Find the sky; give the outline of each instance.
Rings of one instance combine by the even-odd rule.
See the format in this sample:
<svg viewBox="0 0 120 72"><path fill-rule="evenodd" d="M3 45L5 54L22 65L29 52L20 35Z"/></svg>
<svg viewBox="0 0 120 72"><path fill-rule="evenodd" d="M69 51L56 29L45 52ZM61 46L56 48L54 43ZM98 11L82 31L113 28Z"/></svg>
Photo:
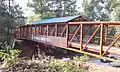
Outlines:
<svg viewBox="0 0 120 72"><path fill-rule="evenodd" d="M19 6L23 8L22 9L24 12L24 16L27 16L25 17L33 15L35 13L32 11L33 10L28 7L27 6L28 0L15 0L15 3L21 5ZM80 7L83 0L77 0L77 8ZM82 8L81 8L77 11L82 11Z"/></svg>

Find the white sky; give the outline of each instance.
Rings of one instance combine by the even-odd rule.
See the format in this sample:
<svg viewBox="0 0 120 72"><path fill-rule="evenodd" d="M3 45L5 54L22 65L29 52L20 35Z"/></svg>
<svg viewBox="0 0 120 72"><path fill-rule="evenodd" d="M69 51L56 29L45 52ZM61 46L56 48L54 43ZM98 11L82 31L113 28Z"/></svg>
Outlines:
<svg viewBox="0 0 120 72"><path fill-rule="evenodd" d="M15 0L15 3L20 5L21 8L22 6L22 10L23 10L25 14L23 15L28 16L29 16L34 14L31 9L27 7L28 0ZM77 0L77 7L80 7L83 0ZM83 11L81 7L78 11Z"/></svg>

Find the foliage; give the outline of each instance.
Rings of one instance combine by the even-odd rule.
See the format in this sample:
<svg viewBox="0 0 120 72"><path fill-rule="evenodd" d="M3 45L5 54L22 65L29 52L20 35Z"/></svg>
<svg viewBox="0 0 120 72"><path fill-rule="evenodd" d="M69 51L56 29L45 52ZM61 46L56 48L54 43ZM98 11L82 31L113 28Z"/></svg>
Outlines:
<svg viewBox="0 0 120 72"><path fill-rule="evenodd" d="M82 3L84 10L84 15L87 17L91 20L97 21L101 21L110 20L109 15L110 11L109 13L110 9L109 8L109 4L108 0L83 0L83 5Z"/></svg>
<svg viewBox="0 0 120 72"><path fill-rule="evenodd" d="M6 67L8 67L13 65L17 63L19 59L19 55L21 51L17 49L13 49L9 48L9 46L1 50L0 51L0 59L3 60L3 65L1 66Z"/></svg>
<svg viewBox="0 0 120 72"><path fill-rule="evenodd" d="M40 14L34 14L33 16L29 16L27 20L27 23L31 24L33 20L34 21L40 20Z"/></svg>
<svg viewBox="0 0 120 72"><path fill-rule="evenodd" d="M81 61L85 62L89 60L87 59L90 58L86 55L82 56L77 56L73 57L73 60L77 61Z"/></svg>
<svg viewBox="0 0 120 72"><path fill-rule="evenodd" d="M35 14L40 14L41 15L41 19L43 19L51 17L58 17L71 15L75 15L77 13L76 8L76 0L32 0L32 2L29 2L28 5L29 7L34 9Z"/></svg>
<svg viewBox="0 0 120 72"><path fill-rule="evenodd" d="M50 64L50 72L85 72L85 70L81 68L78 68L73 65L71 61L66 62L68 61L64 61L53 59L51 63Z"/></svg>
<svg viewBox="0 0 120 72"><path fill-rule="evenodd" d="M41 61L37 62L32 62L34 61L30 62L26 62L24 61L19 63L15 65L11 68L10 67L9 72L10 70L14 72L85 72L85 69L81 68L78 68L74 66L71 62L65 62L58 60L54 59L49 63L42 63Z"/></svg>
<svg viewBox="0 0 120 72"><path fill-rule="evenodd" d="M20 7L19 6L19 5L14 4L14 1L13 3L14 0L9 0L9 4L6 3L8 2L4 2L8 0L3 0L1 1L0 2L1 2L0 5L0 44L4 44L4 42L8 41L6 42L11 43L12 39L13 41L14 35L14 34L16 26L20 25L25 23L25 19L22 14L24 13L22 12Z"/></svg>
<svg viewBox="0 0 120 72"><path fill-rule="evenodd" d="M19 72L84 72L87 70L81 67L76 67L72 61L73 60L69 61L65 61L56 59L53 57L47 56L43 53L41 51L39 55L38 53L37 59L36 57L32 59L32 61L21 60L19 63L13 65L6 70L6 71Z"/></svg>
<svg viewBox="0 0 120 72"><path fill-rule="evenodd" d="M114 16L112 16L113 19L111 20L120 20L120 0L109 0L110 6L110 8L112 12L110 13Z"/></svg>

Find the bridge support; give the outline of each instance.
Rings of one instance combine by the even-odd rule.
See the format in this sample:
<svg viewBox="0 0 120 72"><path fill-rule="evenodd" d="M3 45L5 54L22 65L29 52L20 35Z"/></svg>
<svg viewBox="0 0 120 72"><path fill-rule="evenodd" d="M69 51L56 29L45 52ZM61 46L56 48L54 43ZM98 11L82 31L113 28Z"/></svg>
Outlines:
<svg viewBox="0 0 120 72"><path fill-rule="evenodd" d="M100 56L102 56L103 50L103 28L104 26L101 22L101 26L100 35Z"/></svg>
<svg viewBox="0 0 120 72"><path fill-rule="evenodd" d="M82 48L84 47L82 47L83 35L83 24L81 24L80 33L80 49L82 52Z"/></svg>

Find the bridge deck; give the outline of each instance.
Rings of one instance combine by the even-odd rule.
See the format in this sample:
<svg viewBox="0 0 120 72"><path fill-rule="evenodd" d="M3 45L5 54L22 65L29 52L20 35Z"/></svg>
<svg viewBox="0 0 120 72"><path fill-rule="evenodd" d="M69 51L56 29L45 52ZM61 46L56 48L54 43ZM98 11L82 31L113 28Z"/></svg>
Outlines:
<svg viewBox="0 0 120 72"><path fill-rule="evenodd" d="M88 44L85 49L86 50L92 51L95 52L99 52L100 50L100 46L96 44ZM120 57L120 48L116 47L111 47L110 50L107 51L112 55L115 55ZM79 48L80 48L80 46L79 42L72 42L70 46L72 47ZM109 46L103 46L103 51L106 51L107 50ZM83 48L85 45L85 43L83 43Z"/></svg>

